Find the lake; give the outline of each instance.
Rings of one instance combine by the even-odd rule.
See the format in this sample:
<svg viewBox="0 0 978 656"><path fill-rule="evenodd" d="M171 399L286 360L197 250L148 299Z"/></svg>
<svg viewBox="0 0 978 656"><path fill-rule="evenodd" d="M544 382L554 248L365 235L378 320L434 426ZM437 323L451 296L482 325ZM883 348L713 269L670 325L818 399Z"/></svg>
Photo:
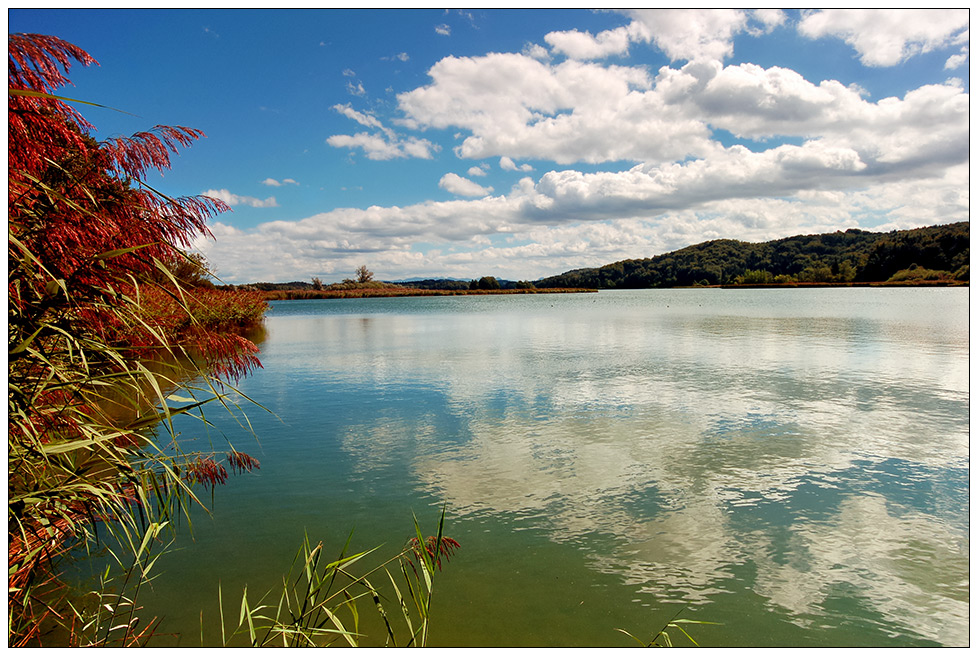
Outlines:
<svg viewBox="0 0 978 656"><path fill-rule="evenodd" d="M432 646L634 646L616 627L647 638L675 615L719 624L686 627L702 646L966 646L969 637L969 294L962 288L604 290L598 294L392 298L277 302L268 314L259 370L238 387L273 413L248 409L257 439L216 408L207 411L215 426L205 433L198 422L179 423L186 449L226 449L224 439L261 460L261 471L234 478L215 492L212 517L196 513L192 540L185 529L158 567L162 575L140 599L185 646L200 645L203 610L205 643L216 643L218 586L234 619L245 584L250 598L280 582L305 534L337 555L352 529L354 548L395 553L413 532L412 512L431 533L444 505L448 534L462 545L436 582Z"/></svg>

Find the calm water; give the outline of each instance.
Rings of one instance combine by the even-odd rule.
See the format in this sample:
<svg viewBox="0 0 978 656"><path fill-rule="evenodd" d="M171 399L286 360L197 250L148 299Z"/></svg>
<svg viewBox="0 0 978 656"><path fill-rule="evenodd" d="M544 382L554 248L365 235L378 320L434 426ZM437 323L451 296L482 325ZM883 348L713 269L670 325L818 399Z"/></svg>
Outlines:
<svg viewBox="0 0 978 656"><path fill-rule="evenodd" d="M217 427L204 436L198 424L182 425L187 448L223 447L224 437L262 461L260 473L235 478L215 495L213 517L197 516L193 541L184 533L160 566L165 572L142 602L189 646L200 644L200 612L205 613L205 642L215 641L217 586L234 616L245 584L251 597L280 581L305 533L337 553L352 528L357 549L384 543L394 553L412 532L412 511L433 530L441 504L447 504L448 530L463 546L437 583L434 645L491 646L628 646L633 643L614 628L649 636L686 604L685 617L722 623L690 629L702 646L967 645L969 597L969 322L967 289L703 290L616 291L582 295L454 297L280 302L269 312L262 370L241 383L240 389L276 414L248 411L261 444L215 409L208 414Z"/></svg>

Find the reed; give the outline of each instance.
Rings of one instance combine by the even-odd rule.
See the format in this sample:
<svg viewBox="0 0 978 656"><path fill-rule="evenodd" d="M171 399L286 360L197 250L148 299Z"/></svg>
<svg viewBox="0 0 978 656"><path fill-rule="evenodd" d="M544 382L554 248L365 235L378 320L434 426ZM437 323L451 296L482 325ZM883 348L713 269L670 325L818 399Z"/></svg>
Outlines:
<svg viewBox="0 0 978 656"><path fill-rule="evenodd" d="M436 534L424 538L415 516L414 525L415 533L395 555L364 572L357 570L378 548L348 555L352 534L335 559L326 559L322 542L313 546L307 536L294 559L280 591L270 591L256 601L249 601L247 587L243 591L235 625L225 617L222 590L218 591L223 646L236 645L240 638L254 647L319 647L339 644L352 647L365 646L422 647L427 645L430 635L434 581L437 574L460 546L457 541L444 535L445 512L443 508ZM372 610L382 627L383 637L364 634L364 613ZM378 577L384 583L374 583Z"/></svg>
<svg viewBox="0 0 978 656"><path fill-rule="evenodd" d="M647 641L638 638L624 629L618 628L616 630L628 636L643 647L674 647L673 640L669 632L682 634L693 646L699 646L695 639L685 630L684 625L714 625L718 623L705 621L680 618L680 616L688 607L683 606L653 634L651 638Z"/></svg>
<svg viewBox="0 0 978 656"><path fill-rule="evenodd" d="M202 454L182 453L172 419L185 414L207 422L202 408L212 402L232 410L239 408L232 382L259 365L256 346L236 331L261 319L265 305L260 297L182 287L167 269L206 228L207 217L226 208L221 201L200 197L171 199L142 182L147 171L168 169L170 154L202 135L195 129L161 127L127 138L97 142L88 135L89 124L53 91L66 84L70 62L94 63L87 53L53 36L15 35L9 36L8 274L8 645L139 645L152 631L136 617L138 591L149 580L168 531L200 501L196 490L219 483L220 460L226 459L234 472L258 466L231 445ZM96 603L74 602L59 580L60 562L91 547L108 544L120 570L119 579L94 591Z"/></svg>

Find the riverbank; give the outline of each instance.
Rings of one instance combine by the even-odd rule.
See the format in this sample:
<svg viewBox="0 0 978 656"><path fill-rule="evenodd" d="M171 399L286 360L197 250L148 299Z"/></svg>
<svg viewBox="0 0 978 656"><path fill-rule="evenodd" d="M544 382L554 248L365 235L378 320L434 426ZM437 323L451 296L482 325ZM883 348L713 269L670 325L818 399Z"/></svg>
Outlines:
<svg viewBox="0 0 978 656"><path fill-rule="evenodd" d="M712 287L719 287L725 289L734 289L783 288L814 288L837 287L969 287L969 281L944 279L940 280L917 280L869 282L828 282L824 283L804 282L718 285Z"/></svg>
<svg viewBox="0 0 978 656"><path fill-rule="evenodd" d="M388 287L378 288L369 287L365 288L330 290L278 290L263 292L263 297L266 301L281 300L299 300L382 297L423 296L498 295L515 294L593 293L597 293L598 289L578 288L554 288L542 289L534 288L512 289L478 290L466 289L417 289L401 287Z"/></svg>
<svg viewBox="0 0 978 656"><path fill-rule="evenodd" d="M399 287L388 287L382 288L367 287L354 289L310 290L275 290L262 292L262 297L265 301L389 297L483 295L598 293L599 289L587 288L535 288L482 290L460 289L419 289ZM941 280L927 280L923 281L824 283L801 282L754 284L704 285L689 287L675 287L675 289L704 289L708 288L737 289L821 288L844 287L969 287L969 281Z"/></svg>

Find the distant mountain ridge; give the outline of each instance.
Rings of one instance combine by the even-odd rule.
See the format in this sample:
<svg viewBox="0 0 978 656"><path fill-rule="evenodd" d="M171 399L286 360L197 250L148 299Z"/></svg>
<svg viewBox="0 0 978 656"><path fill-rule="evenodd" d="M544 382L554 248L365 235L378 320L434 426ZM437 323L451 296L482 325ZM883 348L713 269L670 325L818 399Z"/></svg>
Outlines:
<svg viewBox="0 0 978 656"><path fill-rule="evenodd" d="M970 256L970 225L968 221L916 229L878 233L855 229L815 235L802 235L759 243L725 239L709 241L650 258L625 260L598 267L573 270L534 282L537 287L641 288L731 284L770 284L797 282L823 283L882 282L897 278L909 280L968 280Z"/></svg>

